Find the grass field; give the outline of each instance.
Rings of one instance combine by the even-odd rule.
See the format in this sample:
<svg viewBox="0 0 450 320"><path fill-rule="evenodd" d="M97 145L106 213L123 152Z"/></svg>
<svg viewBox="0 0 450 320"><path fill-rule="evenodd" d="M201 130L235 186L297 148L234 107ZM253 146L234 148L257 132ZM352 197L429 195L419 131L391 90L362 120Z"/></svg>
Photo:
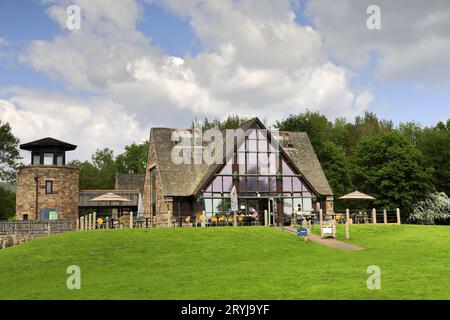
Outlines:
<svg viewBox="0 0 450 320"><path fill-rule="evenodd" d="M450 227L441 226L383 225L353 225L351 242L366 247L364 251L341 251L306 242L294 235L265 227L154 229L73 232L40 239L0 251L0 299L450 299ZM66 268L70 265L78 265L81 269L81 290L68 290L66 286ZM369 290L366 286L368 265L379 265L382 273L380 290ZM344 233L340 225L339 236Z"/></svg>

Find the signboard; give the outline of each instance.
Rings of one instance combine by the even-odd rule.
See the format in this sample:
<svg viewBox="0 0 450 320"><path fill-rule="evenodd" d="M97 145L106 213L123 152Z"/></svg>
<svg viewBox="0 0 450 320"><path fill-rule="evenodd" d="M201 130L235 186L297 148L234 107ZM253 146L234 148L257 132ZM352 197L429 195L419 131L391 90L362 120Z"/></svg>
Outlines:
<svg viewBox="0 0 450 320"><path fill-rule="evenodd" d="M238 198L236 188L234 185L233 187L230 194L231 202L231 209L233 212L237 212L239 211Z"/></svg>
<svg viewBox="0 0 450 320"><path fill-rule="evenodd" d="M56 211L49 211L49 220L58 220L58 212Z"/></svg>
<svg viewBox="0 0 450 320"><path fill-rule="evenodd" d="M304 237L308 235L308 230L305 228L298 228L297 231L297 235L300 236Z"/></svg>
<svg viewBox="0 0 450 320"><path fill-rule="evenodd" d="M333 235L333 228L328 226L324 227L322 227L322 234L325 235Z"/></svg>

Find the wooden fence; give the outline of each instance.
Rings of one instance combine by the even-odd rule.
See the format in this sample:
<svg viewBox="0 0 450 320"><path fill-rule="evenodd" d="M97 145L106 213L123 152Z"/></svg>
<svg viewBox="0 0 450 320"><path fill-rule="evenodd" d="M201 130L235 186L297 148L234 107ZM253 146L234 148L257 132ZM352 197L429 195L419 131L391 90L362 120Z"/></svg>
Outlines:
<svg viewBox="0 0 450 320"><path fill-rule="evenodd" d="M349 219L351 219L351 223L356 224L401 224L400 209L373 209L369 210L335 210L336 220L341 223L345 223L347 211L349 215Z"/></svg>
<svg viewBox="0 0 450 320"><path fill-rule="evenodd" d="M59 233L73 230L73 226L71 220L58 220L54 221L0 221L0 235L28 234L32 234L41 235Z"/></svg>

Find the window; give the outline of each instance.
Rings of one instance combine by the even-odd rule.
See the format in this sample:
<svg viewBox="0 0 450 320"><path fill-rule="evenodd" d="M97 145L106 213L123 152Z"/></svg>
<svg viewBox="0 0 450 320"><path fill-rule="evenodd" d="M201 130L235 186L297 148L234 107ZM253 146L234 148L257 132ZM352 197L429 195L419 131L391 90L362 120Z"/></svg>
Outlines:
<svg viewBox="0 0 450 320"><path fill-rule="evenodd" d="M28 221L28 214L23 214L23 221Z"/></svg>
<svg viewBox="0 0 450 320"><path fill-rule="evenodd" d="M35 165L40 165L40 155L34 155L33 157L32 164Z"/></svg>
<svg viewBox="0 0 450 320"><path fill-rule="evenodd" d="M44 165L53 165L53 153L44 153Z"/></svg>
<svg viewBox="0 0 450 320"><path fill-rule="evenodd" d="M52 194L53 192L53 181L49 180L46 180L45 183L45 193L48 194Z"/></svg>
<svg viewBox="0 0 450 320"><path fill-rule="evenodd" d="M150 169L150 183L151 191L150 189L151 194L152 214L155 215L156 213L156 172L155 167L154 167Z"/></svg>
<svg viewBox="0 0 450 320"><path fill-rule="evenodd" d="M57 162L55 163L59 166L63 166L64 165L63 161L63 157L62 155L58 155L57 158Z"/></svg>

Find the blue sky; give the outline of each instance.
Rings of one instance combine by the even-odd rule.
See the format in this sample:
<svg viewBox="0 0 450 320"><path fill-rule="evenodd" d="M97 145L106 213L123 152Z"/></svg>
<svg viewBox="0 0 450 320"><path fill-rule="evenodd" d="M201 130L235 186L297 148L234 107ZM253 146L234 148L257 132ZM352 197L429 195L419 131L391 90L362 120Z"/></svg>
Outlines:
<svg viewBox="0 0 450 320"><path fill-rule="evenodd" d="M68 1L2 0L0 4L0 101L0 120L11 122L21 139L29 139L32 135L49 133L69 138L70 133L64 131L64 118L54 118L62 124L45 133L45 124L49 115L55 117L54 109L70 105L69 112L96 115L96 123L85 122L92 136L92 126L131 128L114 147L120 149L127 141L145 139L149 126L189 126L193 118L223 116L229 112L237 112L247 116L258 116L272 122L278 118L309 109L317 110L331 117L353 117L367 109L395 123L413 121L429 126L450 117L450 81L440 73L450 66L449 58L433 49L433 44L444 52L450 39L447 29L447 16L435 18L442 9L440 0L431 1L425 12L423 8L397 9L392 5L382 13L388 27L379 32L369 33L359 20L366 18L365 7L359 2L340 11L332 6L321 5L322 0L310 1L280 1L277 6L269 0L257 2L224 0L206 4L199 0L177 1L173 0L110 2L76 0L82 11L82 29L76 34L65 29L57 17L64 16ZM416 15L423 18L410 28L418 30L417 35L409 34L395 24ZM110 58L96 61L95 50ZM16 128L23 124L31 129L26 133ZM114 119L105 111L109 108L118 118ZM83 122L73 132L84 131ZM436 39L427 48L425 39ZM111 134L106 141L114 141L118 137ZM74 54L64 59L68 49ZM111 6L120 6L119 10L109 10ZM295 14L295 20L290 20L290 14Z"/></svg>

